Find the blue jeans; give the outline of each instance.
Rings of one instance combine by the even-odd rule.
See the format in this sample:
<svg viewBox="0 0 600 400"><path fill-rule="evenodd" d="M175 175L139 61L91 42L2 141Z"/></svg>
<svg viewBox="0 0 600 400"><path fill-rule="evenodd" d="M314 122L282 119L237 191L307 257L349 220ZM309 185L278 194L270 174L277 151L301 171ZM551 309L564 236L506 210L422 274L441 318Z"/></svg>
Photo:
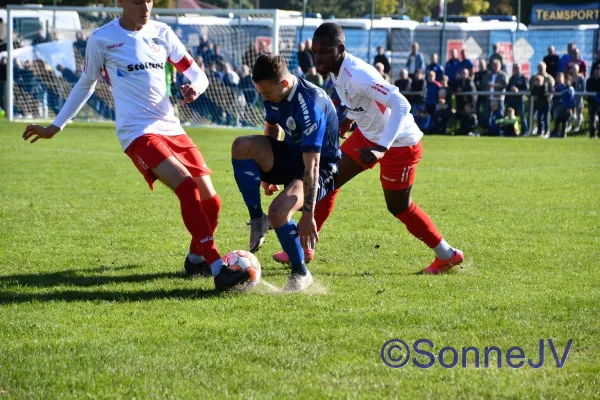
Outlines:
<svg viewBox="0 0 600 400"><path fill-rule="evenodd" d="M538 135L541 135L545 133L550 132L550 105L535 105L535 109L537 113Z"/></svg>

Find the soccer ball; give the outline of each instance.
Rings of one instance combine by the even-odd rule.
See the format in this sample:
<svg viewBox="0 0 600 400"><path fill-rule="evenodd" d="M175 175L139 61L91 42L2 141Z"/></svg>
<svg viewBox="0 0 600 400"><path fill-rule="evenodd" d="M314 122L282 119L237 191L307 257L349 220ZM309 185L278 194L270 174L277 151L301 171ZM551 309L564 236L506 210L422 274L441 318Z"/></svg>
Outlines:
<svg viewBox="0 0 600 400"><path fill-rule="evenodd" d="M261 266L256 256L248 251L242 250L235 250L228 253L223 259L223 260L228 267L234 270L242 271L243 270L248 271L250 278L245 282L234 287L233 289L239 291L250 291L259 283L261 276Z"/></svg>

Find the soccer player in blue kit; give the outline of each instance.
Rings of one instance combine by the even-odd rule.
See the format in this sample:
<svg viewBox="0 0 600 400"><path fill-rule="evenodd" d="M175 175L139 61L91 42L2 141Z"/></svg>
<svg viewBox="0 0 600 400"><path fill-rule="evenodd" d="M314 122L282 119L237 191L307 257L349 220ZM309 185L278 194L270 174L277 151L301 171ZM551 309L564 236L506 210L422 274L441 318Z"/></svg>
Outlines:
<svg viewBox="0 0 600 400"><path fill-rule="evenodd" d="M265 121L264 135L239 136L232 145L232 161L235 178L250 215L251 236L249 250L255 253L262 245L266 234L271 227L275 230L284 251L289 255L292 268L285 291L304 291L312 284L312 277L305 264L303 248L311 250L319 239L314 214L315 204L334 188L338 161L341 157L338 135L338 120L334 105L323 90L289 72L285 61L279 56L266 53L260 55L254 64L252 77L256 87L264 99L265 111ZM270 205L267 217L261 208L260 193L261 182L266 195L271 196L278 188L279 184L286 186ZM293 213L301 209L302 215L297 225L292 218ZM284 140L279 140L280 127L285 131Z"/></svg>

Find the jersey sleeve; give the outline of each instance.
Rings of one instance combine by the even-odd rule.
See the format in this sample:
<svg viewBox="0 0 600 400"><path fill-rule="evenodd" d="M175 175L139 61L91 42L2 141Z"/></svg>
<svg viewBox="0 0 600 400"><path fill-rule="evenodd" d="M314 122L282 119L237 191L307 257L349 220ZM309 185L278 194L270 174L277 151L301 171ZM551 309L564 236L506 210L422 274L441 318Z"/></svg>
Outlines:
<svg viewBox="0 0 600 400"><path fill-rule="evenodd" d="M96 35L92 35L88 41L84 61L82 68L82 74L76 85L73 88L66 101L58 114L52 124L62 130L68 122L77 114L93 93L98 79L104 66L104 58L103 49Z"/></svg>
<svg viewBox="0 0 600 400"><path fill-rule="evenodd" d="M398 91L397 87L387 82L374 69L374 72L362 71L355 77L357 78L353 80L352 85L357 92L362 94L382 105L386 104L394 92Z"/></svg>
<svg viewBox="0 0 600 400"><path fill-rule="evenodd" d="M269 103L265 104L265 117L264 117L266 122L271 125L277 125L277 120L272 109L268 104Z"/></svg>
<svg viewBox="0 0 600 400"><path fill-rule="evenodd" d="M317 101L311 98L307 98L306 94L298 93L298 99L301 105L301 114L297 115L296 121L302 134L301 152L315 152L320 153L324 138L327 123L326 122L326 114Z"/></svg>
<svg viewBox="0 0 600 400"><path fill-rule="evenodd" d="M104 67L104 59L103 46L100 45L97 35L92 34L89 39L86 48L84 60L82 67L82 74L81 78L92 81L97 81L100 76L101 72Z"/></svg>
<svg viewBox="0 0 600 400"><path fill-rule="evenodd" d="M165 39L167 43L167 53L168 61L172 63L176 68L179 72L183 73L185 71L193 64L193 60L187 51L185 47L179 38L178 38L170 27L167 27Z"/></svg>

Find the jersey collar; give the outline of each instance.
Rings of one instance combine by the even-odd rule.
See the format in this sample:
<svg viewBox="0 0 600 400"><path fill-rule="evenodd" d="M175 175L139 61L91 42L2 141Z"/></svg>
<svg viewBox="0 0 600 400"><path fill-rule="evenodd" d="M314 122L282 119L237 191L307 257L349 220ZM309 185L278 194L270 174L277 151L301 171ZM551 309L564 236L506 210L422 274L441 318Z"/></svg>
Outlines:
<svg viewBox="0 0 600 400"><path fill-rule="evenodd" d="M294 83L290 92L286 100L287 101L291 101L293 97L295 94L298 84L298 77L294 76Z"/></svg>

